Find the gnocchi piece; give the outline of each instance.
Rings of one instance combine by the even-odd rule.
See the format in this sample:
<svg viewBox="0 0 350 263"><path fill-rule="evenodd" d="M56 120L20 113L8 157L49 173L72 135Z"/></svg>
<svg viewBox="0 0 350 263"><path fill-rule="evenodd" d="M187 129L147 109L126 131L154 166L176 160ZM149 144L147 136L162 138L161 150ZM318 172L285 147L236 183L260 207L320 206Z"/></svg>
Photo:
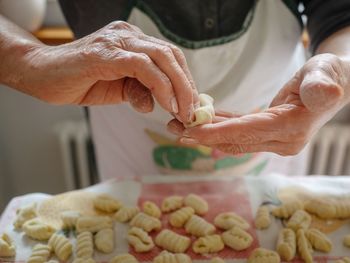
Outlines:
<svg viewBox="0 0 350 263"><path fill-rule="evenodd" d="M246 249L251 246L252 242L253 242L253 238L249 233L242 229L236 226L231 229L227 231L222 234L222 238L225 245L237 251L240 251Z"/></svg>
<svg viewBox="0 0 350 263"><path fill-rule="evenodd" d="M305 210L310 213L316 215L321 218L324 219L331 219L336 218L337 213L335 204L330 200L328 199L320 199L313 198L315 199L308 200L305 204Z"/></svg>
<svg viewBox="0 0 350 263"><path fill-rule="evenodd" d="M162 213L159 207L154 203L150 201L147 201L143 203L143 212L148 215L159 219L161 217Z"/></svg>
<svg viewBox="0 0 350 263"><path fill-rule="evenodd" d="M282 206L277 207L272 210L272 214L276 217L281 218L288 218L294 214L296 210L302 210L303 208L303 204L301 201L297 200L290 200L280 205Z"/></svg>
<svg viewBox="0 0 350 263"><path fill-rule="evenodd" d="M56 229L55 229L51 226L43 222L39 219L37 218L33 218L25 223L23 226L23 230L26 235L31 238L37 240L43 241L47 240L55 233Z"/></svg>
<svg viewBox="0 0 350 263"><path fill-rule="evenodd" d="M4 233L0 236L0 257L14 257L16 254L16 249L13 241L8 234Z"/></svg>
<svg viewBox="0 0 350 263"><path fill-rule="evenodd" d="M183 206L183 197L179 196L170 196L163 200L161 207L162 212L168 213L179 209Z"/></svg>
<svg viewBox="0 0 350 263"><path fill-rule="evenodd" d="M190 194L186 196L184 200L184 205L188 207L192 207L197 215L204 215L208 212L209 208L207 201L205 200L201 197L197 195L193 194Z"/></svg>
<svg viewBox="0 0 350 263"><path fill-rule="evenodd" d="M113 228L113 222L111 218L106 216L81 216L77 221L76 225L76 229L77 233L85 232L86 231L94 233L106 228Z"/></svg>
<svg viewBox="0 0 350 263"><path fill-rule="evenodd" d="M91 258L85 259L81 258L78 258L74 259L73 263L95 263L95 260Z"/></svg>
<svg viewBox="0 0 350 263"><path fill-rule="evenodd" d="M76 224L76 223L78 219L81 215L78 211L65 211L61 213L62 227L62 229L71 229L75 228Z"/></svg>
<svg viewBox="0 0 350 263"><path fill-rule="evenodd" d="M115 213L114 217L118 222L125 223L130 221L135 216L139 213L139 209L138 207L134 207L124 206L126 207L122 207L119 211Z"/></svg>
<svg viewBox="0 0 350 263"><path fill-rule="evenodd" d="M132 247L133 245L134 250L139 253L147 252L153 249L154 248L154 244L152 238L143 229L135 227L133 227L129 230L127 238L128 242Z"/></svg>
<svg viewBox="0 0 350 263"><path fill-rule="evenodd" d="M192 215L191 217L185 225L185 228L186 232L194 236L199 237L205 236L213 234L216 230L215 226L208 222L204 219L196 215Z"/></svg>
<svg viewBox="0 0 350 263"><path fill-rule="evenodd" d="M114 248L114 230L110 228L105 228L107 229L103 229L96 233L95 238L94 237L96 249L101 252L104 253L108 254L113 252Z"/></svg>
<svg viewBox="0 0 350 263"><path fill-rule="evenodd" d="M224 263L226 262L222 259L218 257L214 257L216 258L211 259L210 263Z"/></svg>
<svg viewBox="0 0 350 263"><path fill-rule="evenodd" d="M296 253L296 236L294 231L288 228L285 228L280 230L277 243L277 249L276 247L277 252L283 260L289 261L293 259L295 257Z"/></svg>
<svg viewBox="0 0 350 263"><path fill-rule="evenodd" d="M212 123L213 120L215 116L215 112L213 104L214 104L214 99L210 96L206 94L202 93L197 97L199 98L200 106L194 112L195 117L195 121L188 125L185 126L188 127L193 127L204 124L211 123Z"/></svg>
<svg viewBox="0 0 350 263"><path fill-rule="evenodd" d="M279 263L281 262L280 257L275 251L268 250L263 248L256 248L251 254L248 259L248 263Z"/></svg>
<svg viewBox="0 0 350 263"><path fill-rule="evenodd" d="M337 263L350 263L350 258L349 257L345 257L336 261L334 262Z"/></svg>
<svg viewBox="0 0 350 263"><path fill-rule="evenodd" d="M297 238L297 243L298 251L302 259L307 263L311 263L313 262L313 258L312 255L313 251L311 245L307 239L305 234L305 230L303 229L299 229L296 236Z"/></svg>
<svg viewBox="0 0 350 263"><path fill-rule="evenodd" d="M350 249L350 234L348 235L347 235L344 237L343 242L344 246L349 247Z"/></svg>
<svg viewBox="0 0 350 263"><path fill-rule="evenodd" d="M192 263L192 261L190 257L188 255L180 253L175 254L167 252L168 251L162 251L158 256L154 258L153 263Z"/></svg>
<svg viewBox="0 0 350 263"><path fill-rule="evenodd" d="M51 254L51 247L47 245L40 244L36 244L38 245L35 245L32 251L31 255L28 260L27 263L45 263L49 258Z"/></svg>
<svg viewBox="0 0 350 263"><path fill-rule="evenodd" d="M98 210L109 213L115 212L119 210L122 206L121 202L117 200L113 197L107 194L100 194L96 196L93 201L94 207Z"/></svg>
<svg viewBox="0 0 350 263"><path fill-rule="evenodd" d="M144 213L141 212L135 216L130 222L130 226L137 227L141 228L142 229L147 232L150 232L154 230L160 230L161 228L161 223L159 219L152 217Z"/></svg>
<svg viewBox="0 0 350 263"><path fill-rule="evenodd" d="M312 220L311 216L306 212L303 210L297 210L291 217L288 222L287 225L287 227L292 229L295 231L296 231L301 228L303 229L307 229L310 225Z"/></svg>
<svg viewBox="0 0 350 263"><path fill-rule="evenodd" d="M16 220L15 218L14 226L16 229L20 229L26 221L30 221L29 220L34 218L37 217L37 205L36 203L32 203L32 204L25 206L17 210Z"/></svg>
<svg viewBox="0 0 350 263"><path fill-rule="evenodd" d="M193 245L193 251L198 254L205 254L212 253L216 253L224 249L224 245L225 246L220 235L208 235L210 236L201 237L194 242Z"/></svg>
<svg viewBox="0 0 350 263"><path fill-rule="evenodd" d="M94 250L93 245L93 237L91 232L86 231L78 234L77 238L76 249L76 256L81 259L87 259L92 258Z"/></svg>
<svg viewBox="0 0 350 263"><path fill-rule="evenodd" d="M64 261L65 261L70 257L72 253L73 247L69 240L64 236L59 234L56 234L52 235L48 243L48 244L52 249L59 260Z"/></svg>
<svg viewBox="0 0 350 263"><path fill-rule="evenodd" d="M328 237L323 233L317 229L310 229L306 230L305 234L308 240L314 249L319 251L329 253L332 249L332 243Z"/></svg>
<svg viewBox="0 0 350 263"><path fill-rule="evenodd" d="M110 260L109 263L139 263L135 257L129 254L122 254L120 255L119 255Z"/></svg>
<svg viewBox="0 0 350 263"><path fill-rule="evenodd" d="M157 235L155 241L156 245L171 252L176 253L181 253L185 252L188 248L190 246L191 242L190 238L178 234L174 232L167 229L164 229Z"/></svg>
<svg viewBox="0 0 350 263"><path fill-rule="evenodd" d="M244 219L240 216L233 212L224 212L226 213L221 213L215 217L214 222L215 226L216 226L219 228L226 230L228 230L234 227L235 226L237 226L245 230L249 229L250 227L249 223Z"/></svg>
<svg viewBox="0 0 350 263"><path fill-rule="evenodd" d="M191 217L194 213L195 212L193 208L191 207L184 207L172 213L169 218L169 222L173 227L177 227L178 228L183 227L186 223Z"/></svg>
<svg viewBox="0 0 350 263"><path fill-rule="evenodd" d="M60 263L56 260L50 260L45 263Z"/></svg>
<svg viewBox="0 0 350 263"><path fill-rule="evenodd" d="M262 207L261 205L258 209L255 220L255 225L257 229L266 229L270 226L271 222L270 214L268 206L264 205Z"/></svg>

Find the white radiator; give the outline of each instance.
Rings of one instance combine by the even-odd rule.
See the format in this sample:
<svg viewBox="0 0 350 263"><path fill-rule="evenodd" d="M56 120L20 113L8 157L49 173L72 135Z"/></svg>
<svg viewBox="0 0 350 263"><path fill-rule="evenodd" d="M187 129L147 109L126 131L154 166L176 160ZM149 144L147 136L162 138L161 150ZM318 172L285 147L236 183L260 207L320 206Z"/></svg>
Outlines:
<svg viewBox="0 0 350 263"><path fill-rule="evenodd" d="M67 190L71 190L79 188L83 188L98 182L98 177L91 140L88 127L85 121L79 122L65 122L57 125L58 138L64 170L64 174ZM350 126L332 124L322 128L315 137L310 144L309 174L328 175L350 175Z"/></svg>

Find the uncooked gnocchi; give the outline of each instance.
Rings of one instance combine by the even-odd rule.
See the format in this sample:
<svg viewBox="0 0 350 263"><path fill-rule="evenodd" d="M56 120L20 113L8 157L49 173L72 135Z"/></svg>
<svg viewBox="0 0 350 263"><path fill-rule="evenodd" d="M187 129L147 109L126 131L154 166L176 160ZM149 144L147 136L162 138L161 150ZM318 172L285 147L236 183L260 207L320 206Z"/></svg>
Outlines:
<svg viewBox="0 0 350 263"><path fill-rule="evenodd" d="M153 263L191 263L192 261L190 257L188 255L179 253L175 254L167 252L168 251L162 251L158 256L154 258Z"/></svg>
<svg viewBox="0 0 350 263"><path fill-rule="evenodd" d="M76 256L79 258L83 259L87 259L92 258L94 249L93 242L93 237L91 232L86 231L78 234L77 238L76 249Z"/></svg>
<svg viewBox="0 0 350 263"><path fill-rule="evenodd" d="M237 226L245 230L249 229L250 226L248 222L244 219L235 213L233 212L224 212L226 213L221 213L215 217L214 222L215 226L216 226L219 228L226 230L228 230L234 227L235 226Z"/></svg>
<svg viewBox="0 0 350 263"><path fill-rule="evenodd" d="M311 216L306 212L303 210L297 210L297 211L293 213L287 224L287 227L292 229L295 231L296 231L301 228L303 229L307 229L310 225L312 220Z"/></svg>
<svg viewBox="0 0 350 263"><path fill-rule="evenodd" d="M107 216L81 216L77 221L76 225L76 229L77 233L85 232L86 231L94 233L106 228L112 228L113 226L113 222L111 218Z"/></svg>
<svg viewBox="0 0 350 263"><path fill-rule="evenodd" d="M60 259L61 261L65 261L71 256L73 248L71 243L70 242L65 236L59 234L55 234L53 235L52 235L48 243L48 244L52 249L59 260Z"/></svg>
<svg viewBox="0 0 350 263"><path fill-rule="evenodd" d="M194 209L191 207L184 207L172 213L169 218L169 222L173 227L177 227L178 228L183 227L186 223L191 217L193 214L194 216Z"/></svg>
<svg viewBox="0 0 350 263"><path fill-rule="evenodd" d="M188 207L192 207L197 215L204 215L208 212L209 208L207 201L205 200L201 197L197 195L193 194L190 194L186 196L184 200L184 205Z"/></svg>
<svg viewBox="0 0 350 263"><path fill-rule="evenodd" d="M122 206L121 202L117 200L111 196L107 194L100 194L96 196L93 202L95 208L101 211L109 213L118 211Z"/></svg>
<svg viewBox="0 0 350 263"><path fill-rule="evenodd" d="M215 226L208 222L204 219L196 215L192 215L191 217L185 225L185 228L186 232L194 236L199 237L205 236L213 234L216 230Z"/></svg>
<svg viewBox="0 0 350 263"><path fill-rule="evenodd" d="M147 252L153 249L154 248L154 244L152 239L148 234L147 232L140 228L134 227L132 227L128 232L128 234L127 239L130 245L133 246L134 250L139 253Z"/></svg>
<svg viewBox="0 0 350 263"><path fill-rule="evenodd" d="M260 206L258 209L255 220L255 225L257 229L265 229L269 227L271 223L270 213L269 210L268 206L262 205L264 206Z"/></svg>
<svg viewBox="0 0 350 263"><path fill-rule="evenodd" d="M17 210L16 214L17 212L16 218L14 223L14 227L17 229L20 229L26 221L30 221L29 220L34 218L37 217L37 211L36 213L37 208L37 204L36 203L32 203L32 204L25 206Z"/></svg>
<svg viewBox="0 0 350 263"><path fill-rule="evenodd" d="M36 244L38 245L35 245L32 251L31 255L28 260L27 263L45 263L49 258L51 254L51 247L47 245L40 244Z"/></svg>
<svg viewBox="0 0 350 263"><path fill-rule="evenodd" d="M143 212L148 215L159 219L160 218L162 214L160 208L154 203L150 201L147 201L143 203Z"/></svg>
<svg viewBox="0 0 350 263"><path fill-rule="evenodd" d="M312 255L313 251L311 245L307 239L305 234L305 230L303 229L299 229L296 236L297 238L297 243L298 251L302 259L307 263L311 263L313 262L313 258Z"/></svg>
<svg viewBox="0 0 350 263"><path fill-rule="evenodd" d="M251 246L252 242L253 242L253 238L249 233L242 229L236 226L231 229L227 231L222 234L222 238L225 245L235 250L240 251L246 249Z"/></svg>
<svg viewBox="0 0 350 263"><path fill-rule="evenodd" d="M323 233L317 229L310 229L306 230L305 234L308 240L314 249L319 251L329 253L332 249L332 243L328 237Z"/></svg>
<svg viewBox="0 0 350 263"><path fill-rule="evenodd" d="M305 204L305 210L310 213L316 215L321 218L324 219L332 219L337 218L337 211L335 203L331 201L333 200L328 199L314 198L315 199L308 200Z"/></svg>
<svg viewBox="0 0 350 263"><path fill-rule="evenodd" d="M179 196L172 196L165 198L162 203L161 208L162 212L168 213L179 209L183 206L183 197Z"/></svg>
<svg viewBox="0 0 350 263"><path fill-rule="evenodd" d="M348 235L347 235L344 237L343 242L344 246L349 247L350 249L350 234Z"/></svg>
<svg viewBox="0 0 350 263"><path fill-rule="evenodd" d="M110 260L109 263L139 263L135 257L129 254L122 254L120 255L119 255Z"/></svg>
<svg viewBox="0 0 350 263"><path fill-rule="evenodd" d="M24 223L23 228L24 233L29 237L33 239L43 241L47 240L55 233L56 229L37 218L34 218Z"/></svg>
<svg viewBox="0 0 350 263"><path fill-rule="evenodd" d="M262 248L256 248L251 254L248 259L248 263L280 263L280 258L278 254L274 251L269 250Z"/></svg>
<svg viewBox="0 0 350 263"><path fill-rule="evenodd" d="M142 229L147 232L150 232L154 230L160 230L161 228L161 223L159 219L152 217L144 213L141 212L135 216L130 222L130 226L137 227Z"/></svg>
<svg viewBox="0 0 350 263"><path fill-rule="evenodd" d="M71 229L75 228L77 220L81 216L80 212L76 211L65 211L61 213L62 227L64 229Z"/></svg>
<svg viewBox="0 0 350 263"><path fill-rule="evenodd" d="M135 216L140 212L138 211L140 211L138 207L128 206L124 206L126 207L123 207L114 214L114 218L119 222L124 223L129 222Z"/></svg>
<svg viewBox="0 0 350 263"><path fill-rule="evenodd" d="M195 121L188 125L185 126L188 127L193 127L204 124L211 123L212 123L213 119L215 116L215 112L213 104L214 103L214 99L210 96L206 94L202 93L197 97L199 98L200 106L194 112L195 117Z"/></svg>
<svg viewBox="0 0 350 263"><path fill-rule="evenodd" d="M174 232L167 229L163 229L157 236L155 240L156 245L171 252L176 253L181 253L185 252L188 248L190 246L191 242L190 238L178 234Z"/></svg>
<svg viewBox="0 0 350 263"><path fill-rule="evenodd" d="M0 236L0 257L14 257L16 254L16 249L13 241L8 234L4 233Z"/></svg>
<svg viewBox="0 0 350 263"><path fill-rule="evenodd" d="M224 249L224 244L222 239L221 236L216 234L217 235L211 235L203 237L201 237L194 242L193 245L193 251L198 254L216 253Z"/></svg>
<svg viewBox="0 0 350 263"><path fill-rule="evenodd" d="M91 258L85 259L80 258L76 258L72 263L95 263L95 260Z"/></svg>
<svg viewBox="0 0 350 263"><path fill-rule="evenodd" d="M272 210L272 214L276 217L281 218L288 218L294 214L296 210L302 210L303 208L303 204L301 201L297 200L291 200L284 202L281 206L277 207Z"/></svg>
<svg viewBox="0 0 350 263"><path fill-rule="evenodd" d="M104 253L108 254L113 252L114 248L114 242L115 244L114 237L114 230L111 228L105 228L107 229L103 229L98 232L97 233L94 238L96 249L101 252Z"/></svg>
<svg viewBox="0 0 350 263"><path fill-rule="evenodd" d="M282 259L288 261L292 260L295 257L296 253L296 237L295 233L292 229L286 228L284 228L280 230L277 242L276 250Z"/></svg>

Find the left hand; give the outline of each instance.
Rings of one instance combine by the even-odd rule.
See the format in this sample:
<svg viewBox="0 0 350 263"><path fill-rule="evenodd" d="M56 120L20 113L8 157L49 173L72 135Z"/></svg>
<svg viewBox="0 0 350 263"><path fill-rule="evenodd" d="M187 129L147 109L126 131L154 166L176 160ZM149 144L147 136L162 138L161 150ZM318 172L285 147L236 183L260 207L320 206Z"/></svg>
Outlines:
<svg viewBox="0 0 350 263"><path fill-rule="evenodd" d="M176 120L172 120L168 125L168 129L179 136L182 143L204 145L215 148L227 153L235 154L253 152L273 152L284 156L297 154L301 151L313 135L345 105L350 101L350 63L332 54L321 54L310 59L280 91L273 100L269 108L262 112L237 117L219 113L214 123L186 129Z"/></svg>

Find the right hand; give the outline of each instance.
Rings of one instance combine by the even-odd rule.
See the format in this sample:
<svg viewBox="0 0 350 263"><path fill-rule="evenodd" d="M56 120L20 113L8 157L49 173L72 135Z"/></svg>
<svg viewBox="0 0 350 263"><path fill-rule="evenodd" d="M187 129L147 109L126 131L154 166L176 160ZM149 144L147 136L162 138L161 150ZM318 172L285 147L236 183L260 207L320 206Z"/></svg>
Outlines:
<svg viewBox="0 0 350 263"><path fill-rule="evenodd" d="M140 29L125 22L113 22L96 32L83 38L67 44L54 47L38 44L25 54L26 65L21 73L20 90L26 93L50 103L57 104L96 105L112 104L129 101L134 108L142 113L152 111L154 105L153 96L164 109L173 114L183 123L189 123L193 118L194 107L198 104L198 95L184 56L180 49L169 43L143 34ZM24 66L18 65L19 69Z"/></svg>

